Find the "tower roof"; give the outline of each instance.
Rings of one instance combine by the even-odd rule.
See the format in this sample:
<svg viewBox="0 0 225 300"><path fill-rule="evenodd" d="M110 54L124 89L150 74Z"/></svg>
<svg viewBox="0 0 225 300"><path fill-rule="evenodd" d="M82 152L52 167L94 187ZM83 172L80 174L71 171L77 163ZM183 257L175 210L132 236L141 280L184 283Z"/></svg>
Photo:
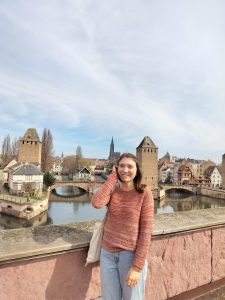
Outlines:
<svg viewBox="0 0 225 300"><path fill-rule="evenodd" d="M22 165L15 170L12 174L13 175L43 175L43 171L42 173L35 165L31 164L24 164Z"/></svg>
<svg viewBox="0 0 225 300"><path fill-rule="evenodd" d="M143 148L148 147L146 148L152 147L150 148L155 148L157 149L156 145L154 143L151 139L151 138L147 136L146 135L140 144L137 148L137 149L139 148Z"/></svg>
<svg viewBox="0 0 225 300"><path fill-rule="evenodd" d="M37 129L35 128L28 128L22 139L19 140L37 141L40 142L39 135L38 137Z"/></svg>

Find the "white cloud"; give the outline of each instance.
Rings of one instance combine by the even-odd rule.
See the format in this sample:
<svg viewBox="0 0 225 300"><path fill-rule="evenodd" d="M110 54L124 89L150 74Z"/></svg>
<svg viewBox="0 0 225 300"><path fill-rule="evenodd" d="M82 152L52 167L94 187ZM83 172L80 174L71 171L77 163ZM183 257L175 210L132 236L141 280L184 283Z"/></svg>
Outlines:
<svg viewBox="0 0 225 300"><path fill-rule="evenodd" d="M120 147L135 148L145 135L151 136L157 143L160 151L168 151L186 156L205 156L219 159L224 151L225 144L223 136L225 103L224 96L225 60L224 56L225 42L223 38L225 33L224 2L220 1L149 1L95 1L63 1L39 1L35 8L33 3L21 0L14 3L4 1L0 7L0 66L0 96L2 109L0 122L2 126L1 134L7 134L9 129L13 132L13 123L18 124L15 129L15 133L32 126L39 128L47 127L61 132L60 141L68 150L70 141L65 133L69 130L79 131L81 135L90 132L103 138L117 137ZM108 149L103 149L101 155L108 154Z"/></svg>

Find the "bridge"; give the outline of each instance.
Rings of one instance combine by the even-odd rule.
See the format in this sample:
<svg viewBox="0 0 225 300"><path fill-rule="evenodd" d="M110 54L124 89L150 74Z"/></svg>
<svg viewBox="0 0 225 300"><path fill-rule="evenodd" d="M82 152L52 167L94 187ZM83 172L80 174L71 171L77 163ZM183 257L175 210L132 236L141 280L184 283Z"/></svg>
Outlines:
<svg viewBox="0 0 225 300"><path fill-rule="evenodd" d="M169 185L163 184L162 184L159 186L165 190L165 192L171 190L186 191L190 192L191 193L195 193L196 195L196 191L197 187L196 186L188 185L175 185L167 184Z"/></svg>
<svg viewBox="0 0 225 300"><path fill-rule="evenodd" d="M104 182L105 181L65 181L61 182L57 181L53 184L55 185L50 186L49 189L50 191L58 187L67 186L72 186L80 188L87 192L92 192L97 188L101 186Z"/></svg>

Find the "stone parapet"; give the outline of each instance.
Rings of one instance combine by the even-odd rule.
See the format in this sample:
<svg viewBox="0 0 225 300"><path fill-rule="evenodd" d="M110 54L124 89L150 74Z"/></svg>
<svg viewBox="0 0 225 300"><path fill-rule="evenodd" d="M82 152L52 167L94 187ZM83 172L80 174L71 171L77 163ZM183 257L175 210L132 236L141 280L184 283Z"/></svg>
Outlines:
<svg viewBox="0 0 225 300"><path fill-rule="evenodd" d="M0 231L0 300L21 300L28 299L37 300L66 299L87 300L94 299L100 295L100 288L99 265L95 264L84 267L87 250L95 221L60 225L52 225L35 228L4 230ZM152 241L147 258L149 264L146 288L146 299L161 300L181 295L183 293L225 278L225 208L218 208L159 215L155 216ZM32 295L33 299L27 296Z"/></svg>
<svg viewBox="0 0 225 300"><path fill-rule="evenodd" d="M5 230L0 231L0 241L1 245L0 250L0 265L11 260L29 258L36 256L53 254L58 252L59 253L63 251L74 250L87 249L89 244L95 221L83 222L61 225L51 225L36 227Z"/></svg>
<svg viewBox="0 0 225 300"><path fill-rule="evenodd" d="M7 260L21 258L32 257L33 255L46 254L74 249L87 248L89 244L95 221L91 221L87 222L82 222L58 225L49 225L41 227L35 227L6 230L0 230L0 264ZM158 236L175 233L186 232L225 224L225 208L218 208L214 209L205 209L172 213L170 214L166 214L156 215L154 221L154 227L153 238Z"/></svg>

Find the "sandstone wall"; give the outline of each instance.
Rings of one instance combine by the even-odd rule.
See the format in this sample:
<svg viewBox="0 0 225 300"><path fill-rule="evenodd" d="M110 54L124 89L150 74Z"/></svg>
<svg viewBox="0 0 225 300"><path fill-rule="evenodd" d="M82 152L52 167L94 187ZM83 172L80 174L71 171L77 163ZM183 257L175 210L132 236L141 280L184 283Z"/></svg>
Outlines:
<svg viewBox="0 0 225 300"><path fill-rule="evenodd" d="M146 299L157 300L166 299L184 292L225 277L225 226L224 226L180 233L160 235L153 238L148 257L149 268L146 289ZM84 268L86 253L86 249L78 251L74 250L69 251L65 251L60 254L51 254L37 258L34 256L26 260L21 259L14 262L4 263L0 265L0 300L72 300L88 300L93 299L100 295L100 289L99 268L98 264L88 266Z"/></svg>

